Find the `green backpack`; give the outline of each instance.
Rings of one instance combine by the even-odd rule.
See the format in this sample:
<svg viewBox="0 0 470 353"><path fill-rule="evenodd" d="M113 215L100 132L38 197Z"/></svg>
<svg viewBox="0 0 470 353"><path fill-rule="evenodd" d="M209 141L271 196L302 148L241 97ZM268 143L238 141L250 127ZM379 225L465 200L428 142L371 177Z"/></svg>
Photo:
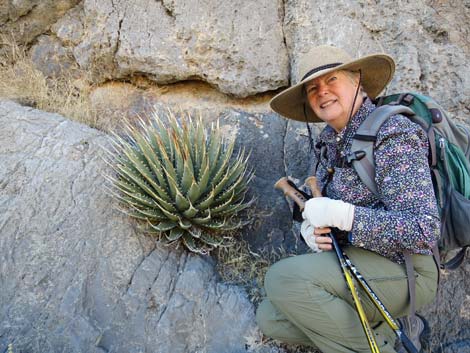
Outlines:
<svg viewBox="0 0 470 353"><path fill-rule="evenodd" d="M351 153L347 158L361 179L374 194L378 195L375 179L375 165L373 153L374 144L379 130L383 123L392 115L401 114L418 124L425 130L428 136L430 148L429 155L429 163L432 174L434 189L440 210L441 220L441 237L438 245L441 256L445 256L450 250L461 249L456 256L440 266L446 269L455 269L463 262L467 248L470 244L470 131L462 125L457 124L448 118L444 110L432 99L426 96L414 93L404 93L381 97L375 102L378 107L361 125L353 138Z"/></svg>

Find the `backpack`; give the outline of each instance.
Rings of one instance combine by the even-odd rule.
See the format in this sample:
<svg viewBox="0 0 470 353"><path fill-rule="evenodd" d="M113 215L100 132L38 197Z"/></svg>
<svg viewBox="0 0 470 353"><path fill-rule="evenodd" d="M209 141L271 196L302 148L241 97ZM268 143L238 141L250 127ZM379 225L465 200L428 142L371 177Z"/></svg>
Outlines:
<svg viewBox="0 0 470 353"><path fill-rule="evenodd" d="M439 266L443 269L455 269L461 265L465 257L466 250L470 244L470 232L468 228L470 224L470 130L448 118L443 108L438 105L434 100L426 96L415 93L403 93L381 97L376 100L377 109L372 112L361 125L353 138L351 152L346 158L358 174L360 178L374 194L378 194L375 182L375 165L373 151L375 141L379 130L383 123L392 115L401 114L406 116L412 121L421 126L427 134L429 139L429 164L432 175L434 189L438 203L441 219L441 237L438 244L439 252L444 257L450 250L461 249L455 257ZM434 255L439 264L438 254Z"/></svg>

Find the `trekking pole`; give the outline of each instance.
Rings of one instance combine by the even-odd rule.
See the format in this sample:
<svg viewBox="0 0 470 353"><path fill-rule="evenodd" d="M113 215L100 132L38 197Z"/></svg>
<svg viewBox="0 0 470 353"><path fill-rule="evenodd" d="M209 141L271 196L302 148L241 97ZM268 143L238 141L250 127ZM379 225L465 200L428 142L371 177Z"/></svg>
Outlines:
<svg viewBox="0 0 470 353"><path fill-rule="evenodd" d="M328 234L331 237L334 248L342 267L344 262L350 271L379 311L382 316L401 342L408 353L419 353L417 349L412 342L401 329L398 323L393 318L389 311L386 308L364 278L353 264L345 252L340 247L332 233ZM305 184L311 189L313 197L320 197L322 196L315 177L309 177L305 180Z"/></svg>
<svg viewBox="0 0 470 353"><path fill-rule="evenodd" d="M369 344L372 353L380 353L378 346L376 342L374 333L367 318L358 294L357 288L355 286L346 262L333 235L329 234L333 242L333 246L336 252L344 276L349 289L352 295L354 304L358 313L359 318ZM285 195L291 197L298 205L303 210L306 201L305 197L288 184L287 178L283 177L275 183L274 187L283 191ZM318 188L312 190L314 197L321 196L321 191L318 195Z"/></svg>

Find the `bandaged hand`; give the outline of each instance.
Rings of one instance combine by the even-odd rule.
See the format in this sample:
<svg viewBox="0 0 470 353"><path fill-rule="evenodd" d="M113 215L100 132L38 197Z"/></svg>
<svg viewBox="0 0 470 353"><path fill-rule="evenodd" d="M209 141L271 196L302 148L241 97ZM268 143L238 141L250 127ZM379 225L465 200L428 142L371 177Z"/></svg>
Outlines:
<svg viewBox="0 0 470 353"><path fill-rule="evenodd" d="M316 242L316 238L314 234L314 230L315 230L314 226L310 224L309 220L304 220L301 225L301 227L300 232L308 247L314 251L312 252L319 252L323 251L319 248L319 246Z"/></svg>
<svg viewBox="0 0 470 353"><path fill-rule="evenodd" d="M335 200L325 197L318 197L310 199L305 203L305 207L302 215L304 219L308 221L311 226L315 228L330 227L335 227L341 230L350 231L353 223L355 206L349 203L346 203L340 200Z"/></svg>

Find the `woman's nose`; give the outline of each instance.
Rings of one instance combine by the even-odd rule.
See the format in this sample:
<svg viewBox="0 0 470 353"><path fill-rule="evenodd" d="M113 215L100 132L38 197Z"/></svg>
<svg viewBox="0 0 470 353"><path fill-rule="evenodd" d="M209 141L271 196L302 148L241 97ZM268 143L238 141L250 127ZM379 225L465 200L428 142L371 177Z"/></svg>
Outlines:
<svg viewBox="0 0 470 353"><path fill-rule="evenodd" d="M329 92L326 85L323 85L318 87L318 93L321 97L322 96L329 93Z"/></svg>

